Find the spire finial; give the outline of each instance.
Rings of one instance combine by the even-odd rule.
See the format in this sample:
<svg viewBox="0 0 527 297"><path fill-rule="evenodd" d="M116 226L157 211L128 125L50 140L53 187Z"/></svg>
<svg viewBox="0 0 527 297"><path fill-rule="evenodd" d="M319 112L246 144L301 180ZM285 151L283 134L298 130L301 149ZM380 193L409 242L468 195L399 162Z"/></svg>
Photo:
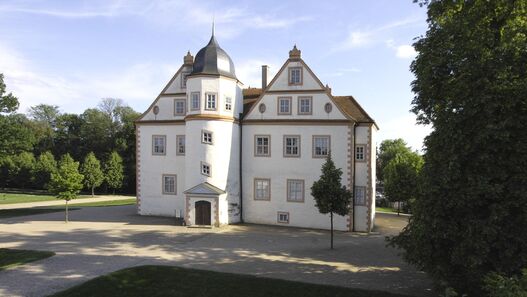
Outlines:
<svg viewBox="0 0 527 297"><path fill-rule="evenodd" d="M212 27L212 36L216 35L215 34L215 19L213 14Z"/></svg>
<svg viewBox="0 0 527 297"><path fill-rule="evenodd" d="M300 59L301 57L301 51L297 49L297 47L295 43L294 46L292 50L290 51L289 52L289 58L292 59Z"/></svg>

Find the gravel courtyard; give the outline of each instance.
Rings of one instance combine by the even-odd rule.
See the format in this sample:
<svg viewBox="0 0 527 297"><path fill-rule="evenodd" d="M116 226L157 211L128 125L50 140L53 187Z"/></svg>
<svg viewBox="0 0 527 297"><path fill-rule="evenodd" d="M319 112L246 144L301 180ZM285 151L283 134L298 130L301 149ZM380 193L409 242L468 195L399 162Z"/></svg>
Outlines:
<svg viewBox="0 0 527 297"><path fill-rule="evenodd" d="M377 230L380 234L366 235L336 232L335 250L329 250L329 232L316 230L252 225L236 225L213 229L198 229L174 226L172 218L142 217L135 214L135 206L125 206L84 208L70 213L70 223L64 224L62 212L6 219L0 219L0 248L47 250L56 252L56 256L0 272L0 296L45 296L83 282L94 277L127 267L147 264L172 265L219 271L249 274L290 280L388 291L418 296L430 296L431 283L424 274L405 264L394 249L387 248L384 237L398 232L406 223L406 218L388 214L377 214Z"/></svg>

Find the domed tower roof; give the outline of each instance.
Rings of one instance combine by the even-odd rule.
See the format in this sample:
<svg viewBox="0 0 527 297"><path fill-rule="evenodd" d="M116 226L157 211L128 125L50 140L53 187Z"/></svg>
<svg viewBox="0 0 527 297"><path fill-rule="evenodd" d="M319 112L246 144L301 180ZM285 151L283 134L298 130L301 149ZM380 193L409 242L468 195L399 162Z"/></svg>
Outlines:
<svg viewBox="0 0 527 297"><path fill-rule="evenodd" d="M221 48L216 40L213 32L210 40L208 44L197 53L194 61L193 68L191 75L204 74L217 75L221 75L232 78L236 79L234 64L228 54Z"/></svg>

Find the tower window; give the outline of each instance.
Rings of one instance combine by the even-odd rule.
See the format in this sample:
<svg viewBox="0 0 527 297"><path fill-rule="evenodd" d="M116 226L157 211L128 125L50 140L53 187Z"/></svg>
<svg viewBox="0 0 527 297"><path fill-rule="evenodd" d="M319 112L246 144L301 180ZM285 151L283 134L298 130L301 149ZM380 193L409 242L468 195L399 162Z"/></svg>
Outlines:
<svg viewBox="0 0 527 297"><path fill-rule="evenodd" d="M232 98L230 97L226 97L225 100L225 110L230 111L232 110Z"/></svg>
<svg viewBox="0 0 527 297"><path fill-rule="evenodd" d="M210 164L203 162L201 162L201 174L207 176L211 177L211 168Z"/></svg>
<svg viewBox="0 0 527 297"><path fill-rule="evenodd" d="M208 110L216 110L217 108L217 98L216 94L211 93L207 93L206 96L206 104L205 109Z"/></svg>
<svg viewBox="0 0 527 297"><path fill-rule="evenodd" d="M355 160L358 161L365 161L365 145L356 145L355 150Z"/></svg>
<svg viewBox="0 0 527 297"><path fill-rule="evenodd" d="M202 143L207 144L213 144L213 133L209 131L203 130L202 131Z"/></svg>
<svg viewBox="0 0 527 297"><path fill-rule="evenodd" d="M200 92L192 92L191 95L191 110L199 110L200 108Z"/></svg>
<svg viewBox="0 0 527 297"><path fill-rule="evenodd" d="M303 74L302 73L302 67L290 67L288 68L289 72L289 85L302 85Z"/></svg>

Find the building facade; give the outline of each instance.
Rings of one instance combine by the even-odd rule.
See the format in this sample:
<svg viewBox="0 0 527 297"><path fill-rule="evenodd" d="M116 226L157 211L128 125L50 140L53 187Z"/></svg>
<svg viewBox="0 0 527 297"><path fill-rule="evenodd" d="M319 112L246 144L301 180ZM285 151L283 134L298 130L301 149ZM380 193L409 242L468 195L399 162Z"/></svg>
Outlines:
<svg viewBox="0 0 527 297"><path fill-rule="evenodd" d="M336 166L343 171L342 184L354 192L353 205L348 216L335 216L334 224L335 230L368 232L373 228L375 216L375 138L378 127L352 96L333 96L329 87L323 85L301 57L301 52L294 46L283 66L268 84L268 66L262 66L262 88L243 88L243 84L236 78L234 64L228 54L219 46L213 34L208 44L197 53L195 60L189 52L184 58L184 63L147 110L136 122L137 146L137 186L138 214L180 217L188 225L222 225L242 222L323 229L329 229L329 215L320 214L310 193L312 183L320 178L322 164L330 151Z"/></svg>

